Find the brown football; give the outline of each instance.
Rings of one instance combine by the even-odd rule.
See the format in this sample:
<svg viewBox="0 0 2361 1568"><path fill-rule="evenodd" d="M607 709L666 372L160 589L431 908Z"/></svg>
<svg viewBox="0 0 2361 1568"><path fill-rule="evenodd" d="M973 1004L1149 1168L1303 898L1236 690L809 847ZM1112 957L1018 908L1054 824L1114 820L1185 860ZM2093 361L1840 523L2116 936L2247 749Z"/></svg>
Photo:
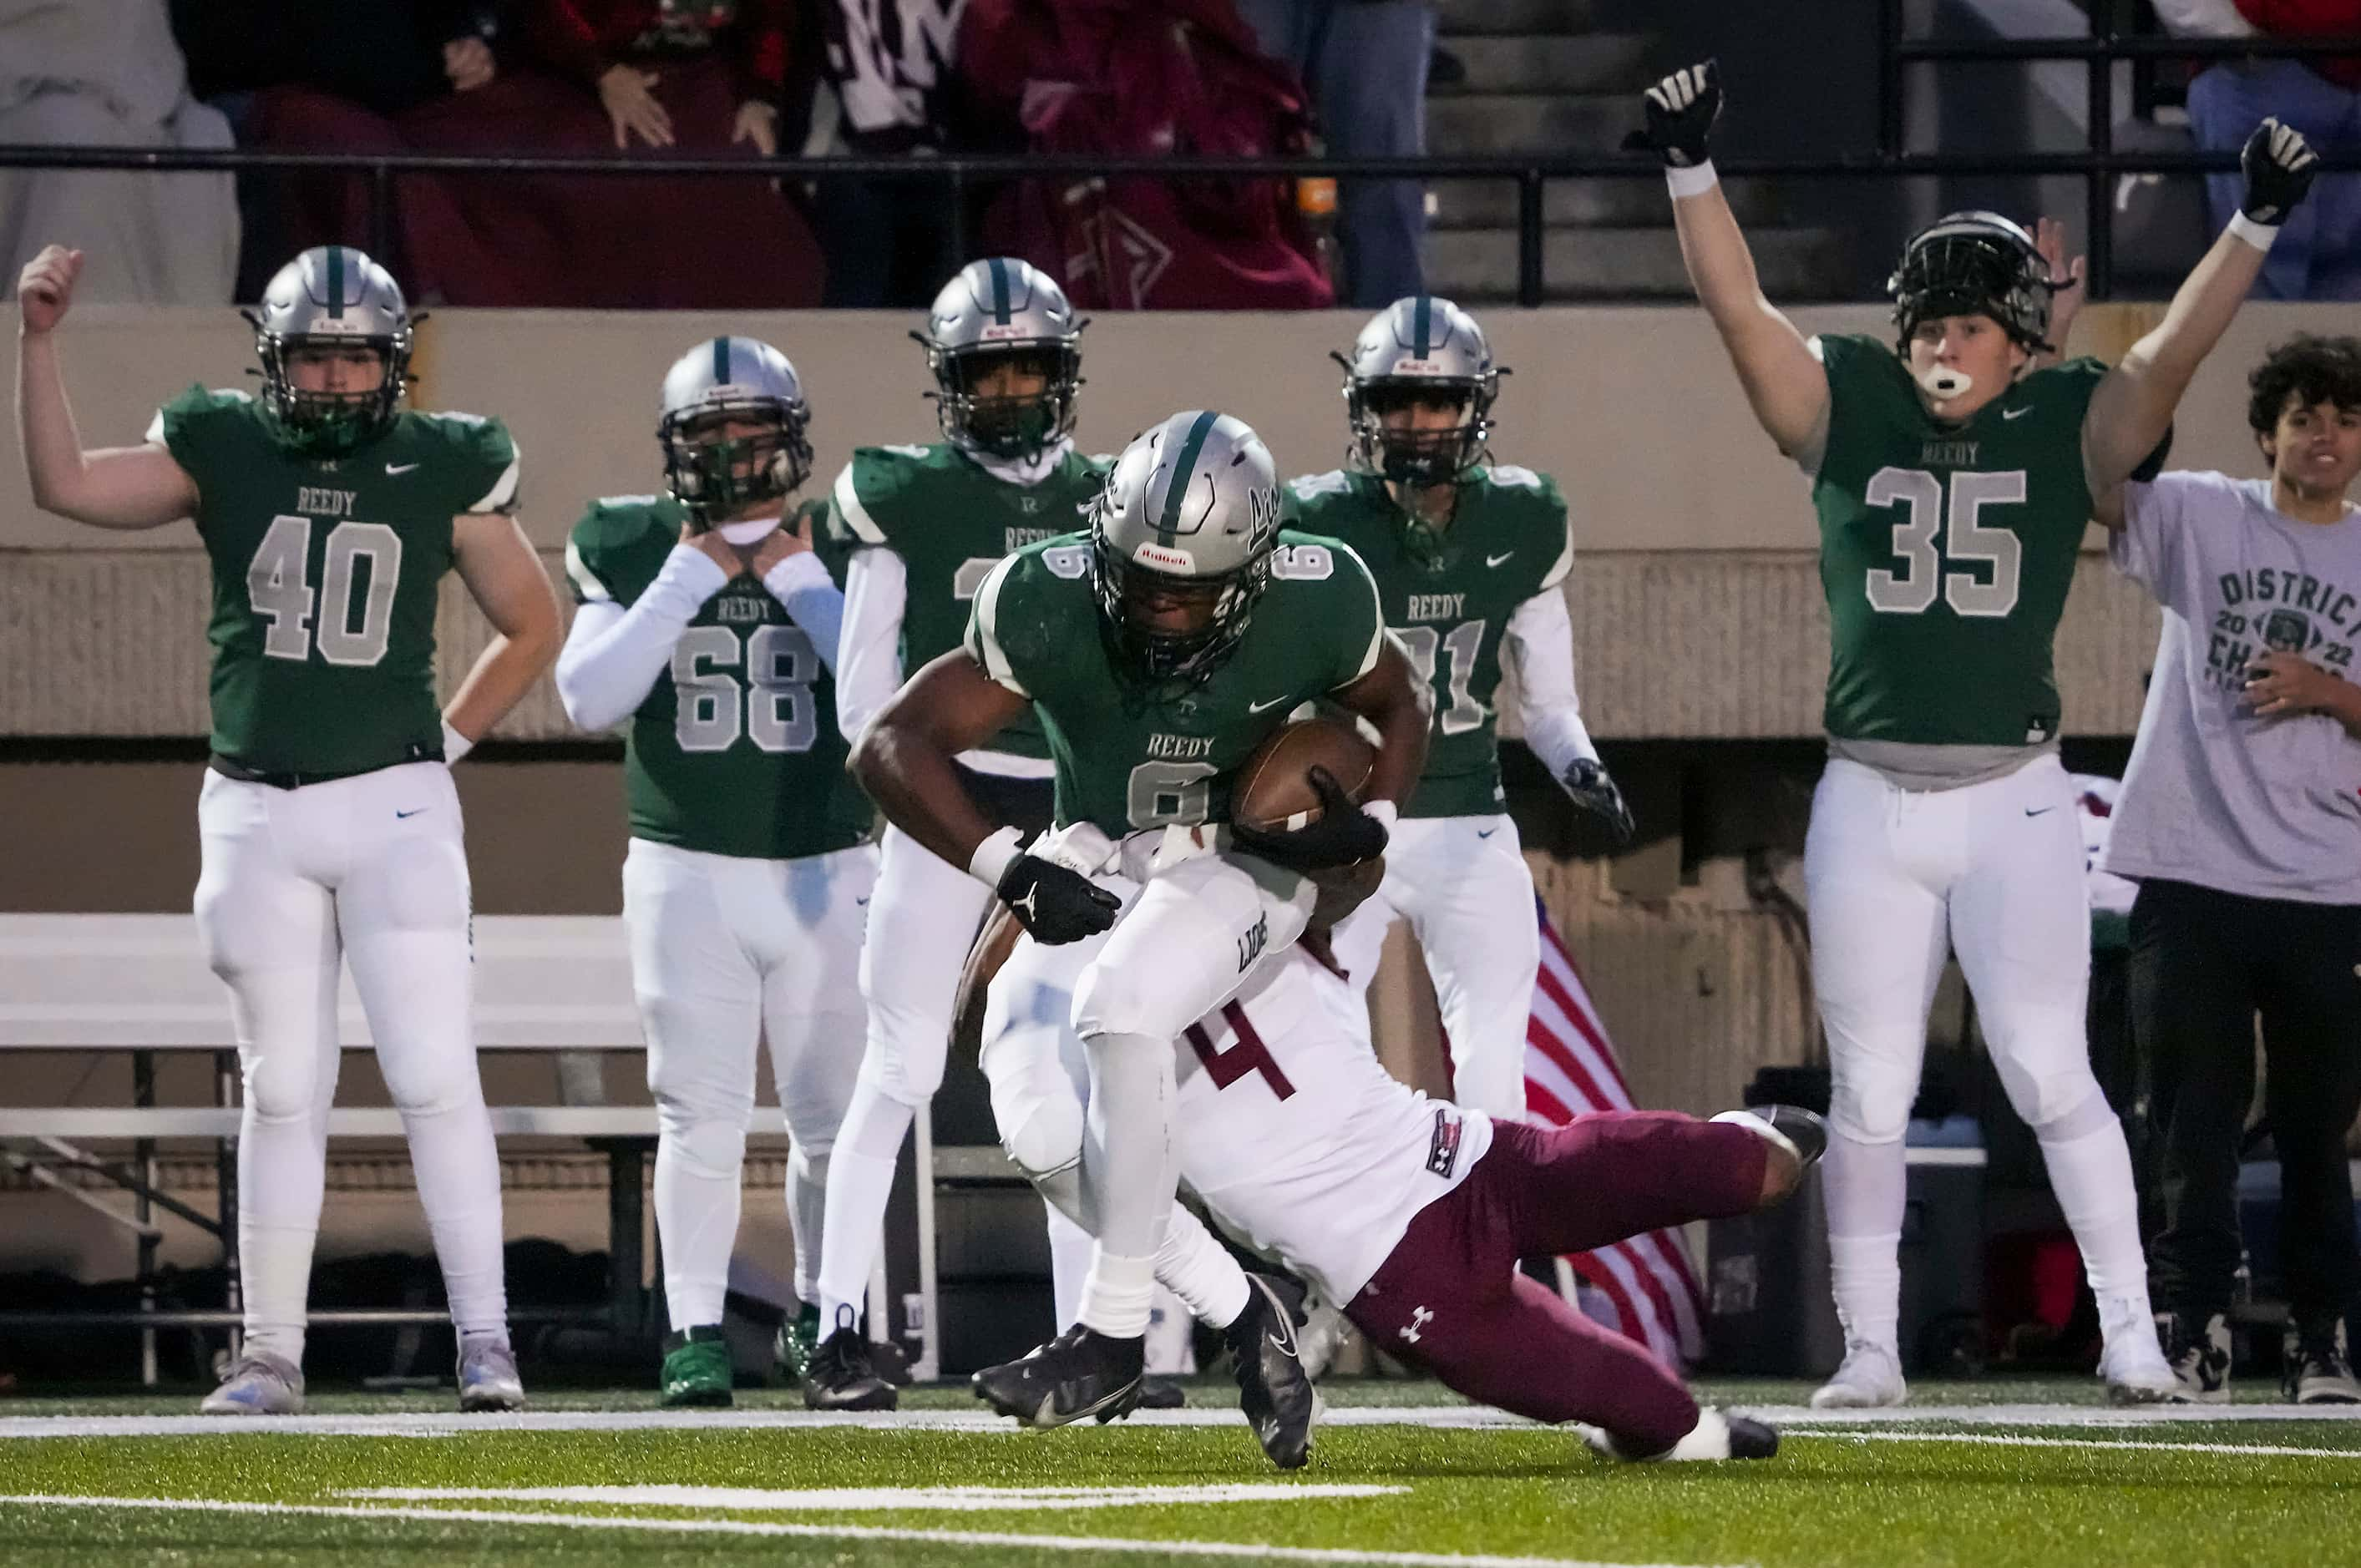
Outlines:
<svg viewBox="0 0 2361 1568"><path fill-rule="evenodd" d="M1324 768L1351 797L1359 799L1367 784L1375 758L1375 748L1348 724L1316 718L1287 723L1266 740L1241 768L1233 794L1231 819L1247 827L1268 831L1296 830L1318 819L1322 807L1308 773L1314 765Z"/></svg>

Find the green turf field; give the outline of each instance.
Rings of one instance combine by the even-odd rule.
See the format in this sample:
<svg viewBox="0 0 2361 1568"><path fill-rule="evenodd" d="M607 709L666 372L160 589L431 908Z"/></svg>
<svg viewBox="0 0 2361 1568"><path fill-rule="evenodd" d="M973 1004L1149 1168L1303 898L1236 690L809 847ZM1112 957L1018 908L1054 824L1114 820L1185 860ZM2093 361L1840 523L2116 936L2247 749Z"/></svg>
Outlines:
<svg viewBox="0 0 2361 1568"><path fill-rule="evenodd" d="M1038 1435L984 1421L957 1390L920 1391L900 1418L808 1418L774 1397L743 1398L739 1411L675 1415L609 1396L547 1396L524 1418L458 1418L442 1397L326 1396L302 1422L202 1423L181 1398L0 1401L0 1564L90 1566L100 1562L387 1563L496 1559L594 1564L702 1560L986 1565L1212 1562L1869 1564L2226 1564L2312 1568L2361 1558L2361 1421L2288 1418L2260 1407L2158 1420L2092 1406L2092 1384L1931 1386L1921 1394L1947 1404L1838 1428L1795 1417L1777 1459L1746 1465L1616 1466L1593 1459L1572 1435L1471 1411L1425 1384L1335 1384L1312 1466L1290 1476L1268 1469L1214 1382L1193 1387L1190 1411ZM1800 1385L1715 1389L1763 1407L1792 1403Z"/></svg>

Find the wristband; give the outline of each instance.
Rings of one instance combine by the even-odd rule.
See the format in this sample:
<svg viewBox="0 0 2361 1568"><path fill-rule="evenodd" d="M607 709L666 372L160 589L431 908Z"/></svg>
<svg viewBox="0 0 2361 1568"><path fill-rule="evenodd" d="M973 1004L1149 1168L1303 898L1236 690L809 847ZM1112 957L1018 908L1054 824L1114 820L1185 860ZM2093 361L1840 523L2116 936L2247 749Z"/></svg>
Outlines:
<svg viewBox="0 0 2361 1568"><path fill-rule="evenodd" d="M985 838L972 853L967 868L971 875L996 890L1008 867L1020 853L1022 835L1016 827L1003 827Z"/></svg>
<svg viewBox="0 0 2361 1568"><path fill-rule="evenodd" d="M2227 226L2228 231L2248 245L2266 252L2270 248L2279 231L2279 225L2259 224L2251 219L2242 211L2234 215Z"/></svg>
<svg viewBox="0 0 2361 1568"><path fill-rule="evenodd" d="M1399 807L1396 802L1387 799L1377 799L1366 803L1360 808L1365 815L1378 821L1387 831L1389 837L1399 819Z"/></svg>
<svg viewBox="0 0 2361 1568"><path fill-rule="evenodd" d="M1667 187L1672 197L1675 200L1702 194L1718 183L1718 175L1711 161L1709 158L1691 167L1668 167L1665 171Z"/></svg>
<svg viewBox="0 0 2361 1568"><path fill-rule="evenodd" d="M442 738L445 762L446 765L456 763L474 748L475 742L457 730L445 718L442 723Z"/></svg>

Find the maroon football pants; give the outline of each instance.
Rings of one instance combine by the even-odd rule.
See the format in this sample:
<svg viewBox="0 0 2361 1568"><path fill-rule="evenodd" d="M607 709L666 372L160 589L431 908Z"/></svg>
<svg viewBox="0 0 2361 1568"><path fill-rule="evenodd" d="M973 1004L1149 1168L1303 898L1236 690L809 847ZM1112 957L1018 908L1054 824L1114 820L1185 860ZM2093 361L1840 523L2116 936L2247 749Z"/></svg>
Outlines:
<svg viewBox="0 0 2361 1568"><path fill-rule="evenodd" d="M1642 1453L1668 1449L1695 1425L1698 1409L1679 1377L1638 1343L1586 1319L1561 1296L1518 1271L1520 1258L1589 1251L1632 1235L1696 1220L1749 1212L1759 1204L1770 1145L1747 1128L1657 1111L1585 1115L1560 1128L1497 1121L1491 1146L1458 1189L1423 1209L1346 1312L1377 1346L1422 1367L1469 1398L1539 1420L1591 1422Z"/></svg>

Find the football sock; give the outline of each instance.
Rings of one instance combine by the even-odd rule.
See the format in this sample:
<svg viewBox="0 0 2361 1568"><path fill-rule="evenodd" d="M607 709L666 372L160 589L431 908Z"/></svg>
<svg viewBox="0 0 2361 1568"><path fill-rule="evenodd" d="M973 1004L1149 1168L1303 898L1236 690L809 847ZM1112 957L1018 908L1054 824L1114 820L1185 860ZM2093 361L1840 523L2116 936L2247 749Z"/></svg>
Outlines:
<svg viewBox="0 0 2361 1568"><path fill-rule="evenodd" d="M1155 1274L1193 1317L1215 1329L1225 1328L1236 1321L1248 1303L1251 1289L1240 1265L1215 1239L1195 1214L1176 1202L1169 1218L1165 1236L1156 1258Z"/></svg>
<svg viewBox="0 0 2361 1568"><path fill-rule="evenodd" d="M444 1277L452 1321L460 1333L505 1332L506 1321L500 1164L490 1122L478 1082L470 1077L467 1092L453 1103L426 1112L406 1110L402 1113L417 1188Z"/></svg>
<svg viewBox="0 0 2361 1568"><path fill-rule="evenodd" d="M1095 1245L1088 1232L1045 1190L1048 1208L1047 1228L1050 1255L1054 1302L1058 1330L1062 1332L1078 1320ZM1072 1201L1079 1205L1079 1173L1071 1169L1049 1179L1068 1185Z"/></svg>
<svg viewBox="0 0 2361 1568"><path fill-rule="evenodd" d="M840 1305L859 1306L882 1241L882 1229L903 1140L916 1117L914 1109L882 1093L864 1075L856 1085L829 1163L818 1284L821 1321L833 1324Z"/></svg>
<svg viewBox="0 0 2361 1568"><path fill-rule="evenodd" d="M2102 1098L2094 1094L2086 1106L2037 1131L2050 1183L2076 1240L2092 1288L2103 1303L2109 1298L2138 1298L2140 1320L2146 1321L2147 1273L2137 1226L2137 1200L2126 1143L2120 1125Z"/></svg>
<svg viewBox="0 0 2361 1568"><path fill-rule="evenodd" d="M1823 1164L1824 1198L1828 1229L1831 1284L1838 1314L1848 1339L1864 1339L1891 1350L1898 1347L1899 1283L1898 1243L1906 1195L1906 1152L1901 1140L1874 1144L1863 1143L1833 1125Z"/></svg>
<svg viewBox="0 0 2361 1568"><path fill-rule="evenodd" d="M300 1366L303 1356L308 1285L324 1183L324 1149L314 1136L310 1114L281 1121L263 1119L249 1095L242 1118L237 1157L240 1205L237 1223L245 1351L270 1353Z"/></svg>
<svg viewBox="0 0 2361 1568"><path fill-rule="evenodd" d="M653 1198L670 1325L675 1331L722 1322L730 1260L740 1220L740 1186L745 1135L742 1119L695 1115L675 1106L660 1106L660 1133L653 1180Z"/></svg>
<svg viewBox="0 0 2361 1568"><path fill-rule="evenodd" d="M827 1189L832 1162L829 1148L813 1152L800 1140L792 1147L788 1162L785 1187L786 1206L795 1246L794 1288L798 1301L815 1301L824 1245ZM726 1250L722 1261L725 1282L728 1258Z"/></svg>
<svg viewBox="0 0 2361 1568"><path fill-rule="evenodd" d="M1155 1280L1155 1257L1111 1255L1103 1245L1096 1250L1083 1289L1078 1321L1099 1333L1116 1339L1139 1339L1145 1335L1150 1313Z"/></svg>
<svg viewBox="0 0 2361 1568"><path fill-rule="evenodd" d="M1086 1215L1104 1251L1119 1258L1152 1261L1162 1240L1178 1180L1169 1120L1175 1091L1175 1060L1171 1042L1143 1036L1111 1034L1085 1037L1091 1090L1084 1127L1081 1171ZM1147 1308L1143 1281L1139 1310L1143 1325Z"/></svg>

